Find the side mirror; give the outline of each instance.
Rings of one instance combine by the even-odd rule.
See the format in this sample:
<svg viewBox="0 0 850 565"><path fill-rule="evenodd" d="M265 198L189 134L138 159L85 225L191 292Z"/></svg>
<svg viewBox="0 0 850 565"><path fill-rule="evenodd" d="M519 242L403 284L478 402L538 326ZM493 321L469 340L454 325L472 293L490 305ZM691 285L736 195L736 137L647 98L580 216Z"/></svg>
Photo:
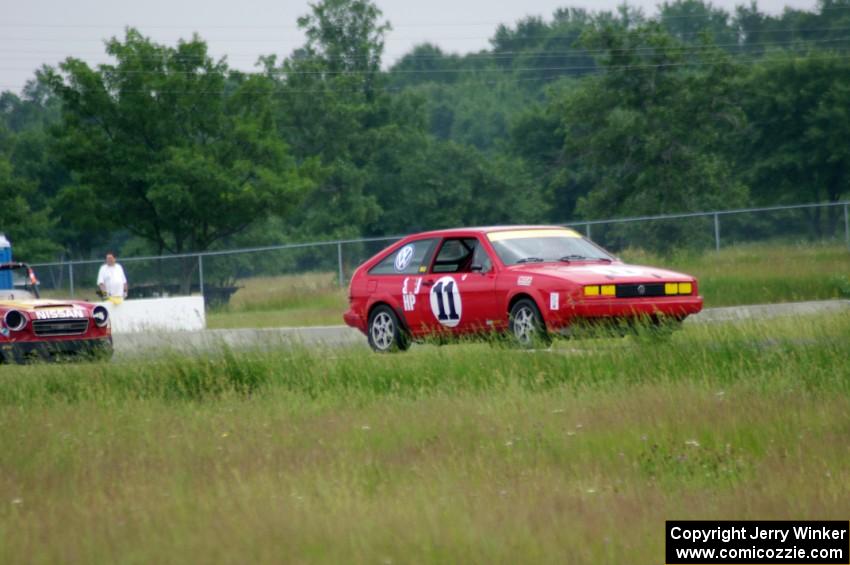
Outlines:
<svg viewBox="0 0 850 565"><path fill-rule="evenodd" d="M482 272L485 270L484 269L483 265L479 264L473 264L470 266L470 270L474 272Z"/></svg>

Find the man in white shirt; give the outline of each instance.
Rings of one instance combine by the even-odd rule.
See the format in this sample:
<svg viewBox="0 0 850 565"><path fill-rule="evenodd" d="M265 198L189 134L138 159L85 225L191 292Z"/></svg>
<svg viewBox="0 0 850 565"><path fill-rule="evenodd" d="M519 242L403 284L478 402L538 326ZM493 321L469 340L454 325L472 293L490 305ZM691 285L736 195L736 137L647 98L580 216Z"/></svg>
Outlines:
<svg viewBox="0 0 850 565"><path fill-rule="evenodd" d="M127 280L122 266L116 262L115 254L112 251L106 254L106 263L100 267L97 280L98 287L103 295L107 298L117 297L126 299L128 287Z"/></svg>

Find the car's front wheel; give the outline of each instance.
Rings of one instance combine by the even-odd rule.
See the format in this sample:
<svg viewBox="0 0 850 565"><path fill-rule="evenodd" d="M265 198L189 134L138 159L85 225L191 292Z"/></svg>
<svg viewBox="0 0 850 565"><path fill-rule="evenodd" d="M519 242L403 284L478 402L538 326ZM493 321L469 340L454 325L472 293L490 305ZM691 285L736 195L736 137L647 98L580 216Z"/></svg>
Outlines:
<svg viewBox="0 0 850 565"><path fill-rule="evenodd" d="M385 305L379 305L370 312L368 327L368 341L373 350L380 353L384 353L408 349L410 340L404 328L402 328L395 312L389 307Z"/></svg>
<svg viewBox="0 0 850 565"><path fill-rule="evenodd" d="M538 344L548 345L550 341L550 337L546 330L545 324L539 310L534 302L529 299L520 299L515 303L511 309L509 319L510 319L509 328L512 337L516 343L522 347L529 348L533 347Z"/></svg>

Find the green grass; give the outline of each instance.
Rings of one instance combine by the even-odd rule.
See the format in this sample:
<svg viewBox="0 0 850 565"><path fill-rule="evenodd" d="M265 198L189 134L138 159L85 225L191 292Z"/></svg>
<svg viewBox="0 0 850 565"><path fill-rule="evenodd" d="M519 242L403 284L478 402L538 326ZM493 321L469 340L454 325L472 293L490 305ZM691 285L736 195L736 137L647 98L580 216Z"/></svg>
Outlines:
<svg viewBox="0 0 850 565"><path fill-rule="evenodd" d="M240 288L226 307L212 310L207 316L207 326L211 328L274 327L316 325L338 325L342 323L342 314L347 307L347 290L339 288L337 275L330 273L307 273L309 274L274 277L260 277L239 281Z"/></svg>
<svg viewBox="0 0 850 565"><path fill-rule="evenodd" d="M0 562L339 562L370 563L443 562L662 563L664 519L846 519L850 497L850 318L847 314L747 324L688 326L665 341L645 336L558 342L552 351L522 351L485 344L415 347L404 355L382 356L360 350L221 353L211 357L168 357L161 360L0 368Z"/></svg>
<svg viewBox="0 0 850 565"><path fill-rule="evenodd" d="M621 257L628 262L658 266L695 275L700 280L700 292L705 298L707 307L845 298L850 298L850 250L840 245L741 245L723 249L719 252L695 253L678 252L669 257L654 256L639 250L626 250ZM334 273L312 273L303 275L248 279L240 282L243 287L234 296L229 306L209 312L207 320L209 328L272 327L315 325L338 325L342 323L342 313L347 307L346 290L339 287Z"/></svg>

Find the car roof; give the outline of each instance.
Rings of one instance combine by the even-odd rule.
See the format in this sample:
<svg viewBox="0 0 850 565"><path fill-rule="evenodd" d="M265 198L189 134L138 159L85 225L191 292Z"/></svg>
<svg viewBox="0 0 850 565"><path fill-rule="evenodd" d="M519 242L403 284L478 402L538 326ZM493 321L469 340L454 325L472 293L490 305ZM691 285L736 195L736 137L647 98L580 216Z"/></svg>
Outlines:
<svg viewBox="0 0 850 565"><path fill-rule="evenodd" d="M28 268L28 264L17 262L9 262L5 263L0 263L0 271L9 270L24 269Z"/></svg>
<svg viewBox="0 0 850 565"><path fill-rule="evenodd" d="M484 234L502 231L525 230L548 229L573 229L560 225L497 225L493 226L476 226L427 231L414 234L407 237L443 237L461 234L478 233Z"/></svg>

